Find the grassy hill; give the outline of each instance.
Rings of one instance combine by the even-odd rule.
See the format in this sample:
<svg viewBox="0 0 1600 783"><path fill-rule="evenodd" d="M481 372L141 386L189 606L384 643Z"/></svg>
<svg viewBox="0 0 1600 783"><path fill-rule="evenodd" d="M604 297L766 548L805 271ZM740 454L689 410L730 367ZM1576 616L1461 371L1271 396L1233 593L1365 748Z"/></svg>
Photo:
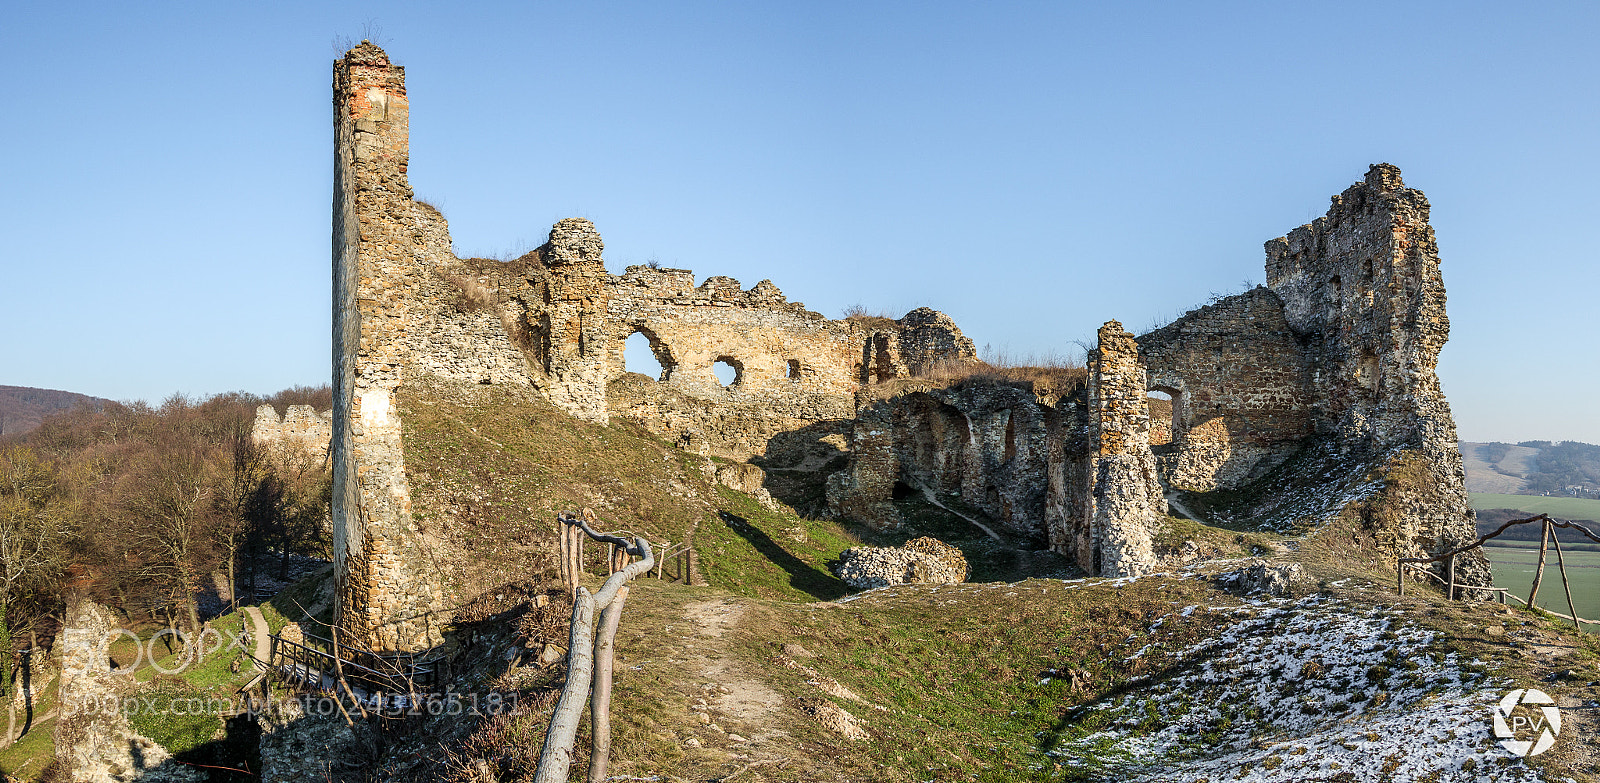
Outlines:
<svg viewBox="0 0 1600 783"><path fill-rule="evenodd" d="M716 483L715 461L683 452L623 419L603 426L572 420L529 389L424 382L400 394L414 510L458 611L446 634L452 665L451 691L509 707L484 715L418 715L346 727L341 716L305 717L278 729L272 743L305 762L308 780L469 781L530 780L565 666L546 646L565 646L570 604L552 575L555 510L591 506L606 529L635 531L659 543L692 541L699 555L703 586L645 578L634 582L618 636L611 779L677 781L1129 781L1473 779L1532 781L1536 775L1594 782L1595 716L1574 711L1556 749L1527 762L1513 760L1484 729L1485 716L1505 689L1536 684L1568 702L1600 698L1600 647L1531 612L1449 601L1420 583L1399 597L1381 551L1353 517L1271 538L1278 557L1300 561L1305 573L1286 597L1241 594L1232 578L1251 563L1231 558L1137 579L1085 578L1028 542L991 539L968 522L914 498L899 502L906 528L881 533L838 519L807 518ZM957 586L910 585L852 594L830 569L842 549L859 543L896 544L927 533L961 548L973 565L972 581ZM326 609L328 574L284 590L267 622L281 629L297 604ZM175 744L220 750L221 722L200 721L168 730ZM1191 523L1173 535L1228 544L1226 559L1246 554L1240 532ZM164 689L204 694L233 684L223 672L206 670ZM597 588L606 569L592 546L586 584ZM588 725L580 729L574 775L585 770ZM1224 508L1242 513L1269 500L1251 496Z"/></svg>
<svg viewBox="0 0 1600 783"><path fill-rule="evenodd" d="M907 529L881 534L840 520L804 518L714 483L703 458L685 454L623 420L604 427L569 420L529 389L420 385L405 398L408 464L416 503L430 534L450 543L449 581L459 594L515 579L547 580L555 508L593 506L606 526L697 545L707 586L636 581L619 635L613 773L627 779L785 781L1215 780L1225 773L1312 778L1341 767L1360 780L1391 776L1402 763L1419 778L1450 780L1471 768L1505 780L1532 779L1480 730L1484 711L1507 684L1542 679L1550 660L1519 657L1506 642L1559 646L1558 661L1586 682L1600 677L1594 645L1559 641L1562 632L1534 614L1448 601L1421 585L1399 599L1380 552L1341 523L1302 534L1290 548L1309 572L1295 595L1281 600L1238 595L1222 577L1237 560L1133 580L1075 578L1049 554L1019 551L1020 542L994 542L957 517L903 500ZM525 780L532 774L561 669L538 665L526 651L563 637L526 603L455 629L471 636L461 678L515 698L517 710L471 725L414 729L367 763L389 780ZM891 544L926 532L960 546L974 563L974 582L955 586L903 586L850 596L828 567L841 549L858 541ZM1563 747L1538 758L1540 768L1591 780L1582 751ZM1412 739L1434 737L1442 751L1413 757ZM1206 528L1190 533L1232 541L1237 532ZM587 728L582 730L575 773L583 768ZM1599 695L1576 681L1561 693Z"/></svg>
<svg viewBox="0 0 1600 783"><path fill-rule="evenodd" d="M1544 513L1559 519L1600 521L1600 500L1566 497L1477 493L1469 493L1469 499L1474 510L1507 509L1522 511L1530 515Z"/></svg>
<svg viewBox="0 0 1600 783"><path fill-rule="evenodd" d="M1467 476L1468 492L1498 494L1570 494L1573 487L1579 488L1579 495L1594 498L1600 495L1600 446L1578 442L1525 441L1517 444L1460 442L1459 446Z"/></svg>

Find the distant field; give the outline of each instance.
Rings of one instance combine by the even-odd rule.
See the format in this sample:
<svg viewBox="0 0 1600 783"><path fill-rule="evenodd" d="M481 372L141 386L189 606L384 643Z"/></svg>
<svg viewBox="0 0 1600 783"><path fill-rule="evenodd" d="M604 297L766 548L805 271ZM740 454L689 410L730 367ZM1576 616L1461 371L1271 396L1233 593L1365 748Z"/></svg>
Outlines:
<svg viewBox="0 0 1600 783"><path fill-rule="evenodd" d="M1562 497L1550 497L1530 495L1517 495L1470 493L1469 497L1473 509L1495 509L1500 508L1521 510L1534 514L1545 513L1557 518L1595 521L1600 520L1600 500Z"/></svg>
<svg viewBox="0 0 1600 783"><path fill-rule="evenodd" d="M1600 551L1565 551L1566 570L1571 581L1572 596L1579 617L1600 620ZM1537 549L1491 545L1483 547L1490 561L1496 585L1510 589L1520 597L1525 598L1531 585L1537 559ZM1543 609L1568 614L1566 598L1556 564L1555 552L1551 551L1547 556L1545 574L1538 598L1538 605ZM1586 631L1595 632L1597 626L1586 626Z"/></svg>

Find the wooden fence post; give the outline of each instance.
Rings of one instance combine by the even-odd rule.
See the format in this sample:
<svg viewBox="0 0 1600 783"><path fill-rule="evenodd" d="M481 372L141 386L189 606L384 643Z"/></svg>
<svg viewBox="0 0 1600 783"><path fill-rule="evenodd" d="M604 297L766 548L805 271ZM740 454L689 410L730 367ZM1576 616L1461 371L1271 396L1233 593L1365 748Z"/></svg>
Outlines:
<svg viewBox="0 0 1600 783"><path fill-rule="evenodd" d="M570 592L570 581L568 575L569 565L568 526L562 519L557 519L558 544L560 555L558 562L558 575L564 588Z"/></svg>
<svg viewBox="0 0 1600 783"><path fill-rule="evenodd" d="M1552 526L1550 530L1551 539L1557 555L1559 568L1566 596L1569 606L1569 611L1573 620L1576 632L1581 636L1582 630L1571 595L1570 584L1564 568L1564 560L1559 540Z"/></svg>
<svg viewBox="0 0 1600 783"><path fill-rule="evenodd" d="M588 783L603 783L606 778L611 747L609 712L613 675L613 666L615 639L624 605L629 591L629 587L623 586L617 592L614 599L602 612L599 635L595 645L595 670L591 708L592 745L588 775Z"/></svg>
<svg viewBox="0 0 1600 783"><path fill-rule="evenodd" d="M1447 600L1455 600L1455 555L1451 554L1446 560L1447 582Z"/></svg>
<svg viewBox="0 0 1600 783"><path fill-rule="evenodd" d="M1536 597L1541 584L1546 560L1548 541L1552 531L1550 521L1544 520L1541 526L1541 541L1535 575L1530 591L1528 602L1528 608L1535 608Z"/></svg>

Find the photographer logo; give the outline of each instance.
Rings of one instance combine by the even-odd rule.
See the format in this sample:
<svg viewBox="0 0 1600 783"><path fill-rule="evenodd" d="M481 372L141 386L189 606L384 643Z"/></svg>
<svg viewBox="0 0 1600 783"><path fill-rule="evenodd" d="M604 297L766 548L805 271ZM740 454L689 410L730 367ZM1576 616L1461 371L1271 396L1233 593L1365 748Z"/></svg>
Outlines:
<svg viewBox="0 0 1600 783"><path fill-rule="evenodd" d="M1520 757L1536 756L1553 746L1561 730L1561 714L1553 699L1549 695L1538 689L1516 689L1505 695L1493 710L1493 732L1500 744L1513 754Z"/></svg>

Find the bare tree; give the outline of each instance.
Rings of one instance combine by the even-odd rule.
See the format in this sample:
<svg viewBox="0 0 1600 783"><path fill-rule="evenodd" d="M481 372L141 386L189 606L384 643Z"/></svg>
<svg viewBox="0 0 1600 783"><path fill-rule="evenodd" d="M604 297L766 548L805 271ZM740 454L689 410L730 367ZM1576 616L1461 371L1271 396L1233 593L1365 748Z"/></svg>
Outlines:
<svg viewBox="0 0 1600 783"><path fill-rule="evenodd" d="M44 589L54 584L65 565L64 544L69 534L69 522L54 466L42 460L30 449L14 446L0 450L0 632L7 643L0 651L0 660L9 660L11 631L17 620L15 609L17 601L26 591Z"/></svg>
<svg viewBox="0 0 1600 783"><path fill-rule="evenodd" d="M162 450L158 453L147 453L142 467L123 478L130 483L125 506L132 545L145 556L141 575L154 581L186 615L190 630L198 630L200 625L195 595L210 554L213 533L216 486L215 469L201 448L190 446Z"/></svg>

